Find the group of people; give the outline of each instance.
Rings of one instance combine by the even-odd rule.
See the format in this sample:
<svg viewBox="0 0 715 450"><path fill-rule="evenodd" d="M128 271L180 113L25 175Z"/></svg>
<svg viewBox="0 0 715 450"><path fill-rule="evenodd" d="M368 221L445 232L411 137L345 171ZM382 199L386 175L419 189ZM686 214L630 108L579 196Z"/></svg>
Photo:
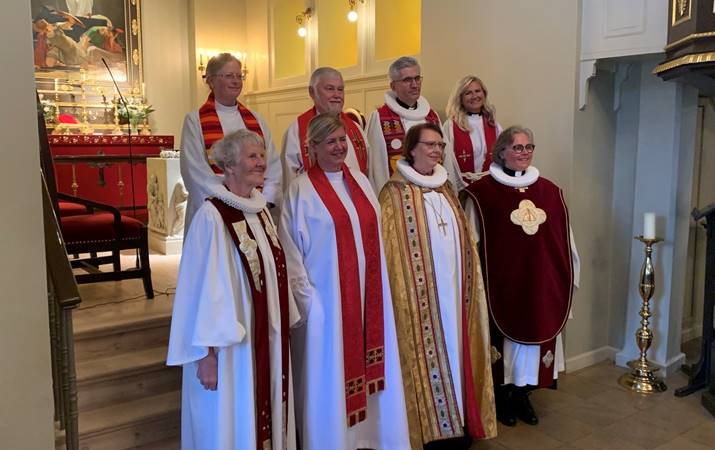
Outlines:
<svg viewBox="0 0 715 450"><path fill-rule="evenodd" d="M399 57L389 68L390 90L385 93L385 104L372 113L365 129L344 111L344 82L339 71L324 66L312 74L308 90L315 106L297 117L284 134L280 155L264 120L238 101L243 81L240 61L226 53L209 60L205 77L212 93L198 111L187 114L182 134L181 171L189 193L183 253L178 277L167 363L183 366L182 409L182 449L467 449L472 440L496 437L497 420L510 427L519 419L534 426L539 422L528 395L536 387L553 387L564 362L561 334L569 314L573 290L578 284L579 265L562 191L530 165L535 147L532 131L517 125L501 130L483 82L473 75L460 79L450 97L444 125L421 94L422 78L419 63L411 57Z"/></svg>

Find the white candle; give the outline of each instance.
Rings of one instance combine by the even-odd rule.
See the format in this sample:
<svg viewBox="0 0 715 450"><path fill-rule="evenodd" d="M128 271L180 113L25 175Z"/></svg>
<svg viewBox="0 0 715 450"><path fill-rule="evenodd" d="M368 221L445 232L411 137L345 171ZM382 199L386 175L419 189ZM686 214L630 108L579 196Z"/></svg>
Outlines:
<svg viewBox="0 0 715 450"><path fill-rule="evenodd" d="M643 237L646 239L655 239L655 212L646 212L644 215L644 222Z"/></svg>

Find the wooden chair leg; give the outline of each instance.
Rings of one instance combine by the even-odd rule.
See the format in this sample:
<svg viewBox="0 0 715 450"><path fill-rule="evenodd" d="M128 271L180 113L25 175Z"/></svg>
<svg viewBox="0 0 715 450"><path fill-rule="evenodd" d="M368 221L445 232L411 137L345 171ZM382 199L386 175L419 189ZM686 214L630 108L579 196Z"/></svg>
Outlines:
<svg viewBox="0 0 715 450"><path fill-rule="evenodd" d="M141 269L143 276L142 276L145 292L148 299L154 299L154 294L151 277L151 272L149 260L149 256L148 243L145 236L139 250L140 254L140 259Z"/></svg>
<svg viewBox="0 0 715 450"><path fill-rule="evenodd" d="M121 271L120 250L116 249L112 249L112 260L113 268L114 272L121 272Z"/></svg>

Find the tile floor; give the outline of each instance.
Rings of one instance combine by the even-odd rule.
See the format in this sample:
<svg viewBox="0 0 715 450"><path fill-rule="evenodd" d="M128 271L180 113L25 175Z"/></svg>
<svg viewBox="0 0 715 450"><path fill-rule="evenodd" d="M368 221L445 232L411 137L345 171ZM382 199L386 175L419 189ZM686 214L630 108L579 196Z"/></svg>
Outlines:
<svg viewBox="0 0 715 450"><path fill-rule="evenodd" d="M499 425L498 437L492 440L479 442L473 445L472 449L526 450L559 449L687 450L715 449L715 419L700 404L701 391L681 399L672 395L675 389L687 384L687 376L678 372L667 379L668 390L664 393L645 396L630 392L618 386L617 379L625 370L607 361L585 369L560 375L558 390L540 390L532 393L532 401L540 419L540 425L532 426L520 423L514 429ZM131 303L144 296L140 279L80 286L84 308L107 302L113 303L131 299ZM159 301L169 300L174 290L179 256L151 255L154 286ZM697 357L698 346L689 345L685 350L689 357ZM134 259L130 256L125 256L122 263L131 264Z"/></svg>

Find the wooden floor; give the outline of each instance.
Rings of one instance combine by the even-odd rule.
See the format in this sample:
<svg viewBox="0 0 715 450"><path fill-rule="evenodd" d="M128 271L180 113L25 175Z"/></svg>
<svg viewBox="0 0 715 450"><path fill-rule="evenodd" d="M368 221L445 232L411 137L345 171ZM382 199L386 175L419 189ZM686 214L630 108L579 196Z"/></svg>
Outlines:
<svg viewBox="0 0 715 450"><path fill-rule="evenodd" d="M498 438L474 444L472 449L563 449L686 450L715 449L715 420L700 404L700 392L685 398L675 398L673 391L687 383L687 378L679 373L667 379L668 391L650 396L643 396L626 391L617 384L617 379L625 371L610 362L605 362L576 372L560 375L558 391L540 390L532 393L532 400L540 420L538 427L520 423L514 428L499 426ZM156 299L147 302L140 279L80 286L83 302L75 316L75 332L91 333L103 328L104 323L131 325L141 318L145 321L167 321L175 288L179 256L151 255L151 263ZM148 443L133 447L97 445L86 448L137 448L157 450L178 448L178 414L170 414L149 427L133 429L134 439L140 432ZM136 364L153 365L165 351L165 347L158 346L149 339L144 354L133 355ZM176 391L167 390L165 385L154 399L154 408L162 411L178 407ZM116 355L117 349L100 346L95 355L108 364L127 359L126 355ZM129 414L128 406L101 420L122 420L122 414ZM147 377L144 384L153 385L152 378ZM132 263L132 257L124 257L124 262ZM129 434L123 442L131 441ZM82 371L78 364L78 376Z"/></svg>

